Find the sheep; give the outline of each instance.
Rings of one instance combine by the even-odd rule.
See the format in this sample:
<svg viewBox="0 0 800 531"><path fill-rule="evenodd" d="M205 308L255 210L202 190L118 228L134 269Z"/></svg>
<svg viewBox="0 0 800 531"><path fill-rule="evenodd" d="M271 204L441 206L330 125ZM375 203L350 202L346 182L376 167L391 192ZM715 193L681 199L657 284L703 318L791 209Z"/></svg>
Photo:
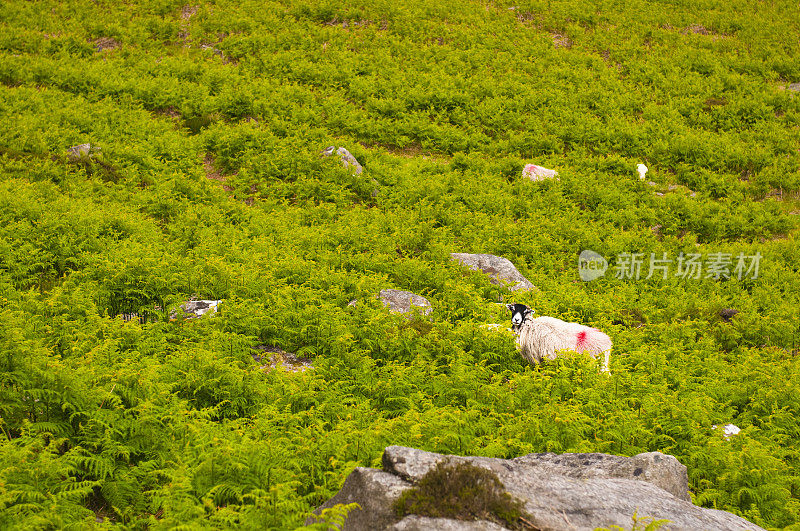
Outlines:
<svg viewBox="0 0 800 531"><path fill-rule="evenodd" d="M595 359L600 353L604 355L602 371L609 372L609 357L612 346L612 342L609 336L599 330L576 323L570 323L551 317L544 316L536 318L529 317L535 312L523 304L507 304L506 307L512 312L512 328L517 336L516 342L523 357L532 363L539 363L544 359L555 359L559 350L572 350L578 352L588 351Z"/></svg>

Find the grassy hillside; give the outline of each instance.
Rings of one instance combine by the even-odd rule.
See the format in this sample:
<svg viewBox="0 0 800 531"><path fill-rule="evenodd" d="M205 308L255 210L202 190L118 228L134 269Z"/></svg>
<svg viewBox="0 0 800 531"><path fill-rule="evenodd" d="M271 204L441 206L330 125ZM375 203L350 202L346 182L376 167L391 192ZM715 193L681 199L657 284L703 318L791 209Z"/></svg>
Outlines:
<svg viewBox="0 0 800 531"><path fill-rule="evenodd" d="M513 457L533 452L671 453L687 466L695 504L732 511L766 527L800 529L800 245L800 91L800 15L795 1L478 1L457 0L320 2L311 0L82 2L8 0L0 9L0 528L293 528L337 490L353 467L378 465L383 447L394 443L444 453ZM522 302L545 314L602 328L615 342L609 377L580 356L530 368L516 352L512 338L479 326L510 321L499 301ZM510 259L539 290L516 295L449 260L450 252L492 253ZM390 315L374 296L382 288L406 289L427 297L435 308L430 321ZM679 255L730 253L730 278L682 278L673 274ZM315 369L297 374L262 370L253 357L257 344L280 348L312 359ZM170 310L191 297L225 300L214 317L170 320ZM578 277L578 256L584 248L599 252L612 264L605 277L584 284ZM620 253L644 253L641 279L613 275ZM365 168L360 176L319 152L331 145L347 147ZM526 162L557 169L561 180L535 183L520 176ZM651 252L674 260L669 278L645 278ZM732 272L739 254L761 257L758 278ZM729 441L710 427L730 422L743 430ZM94 146L90 156L71 158L66 149L85 142ZM130 312L152 315L146 324L120 318ZM729 323L718 316L723 307L740 310ZM635 174L638 162L651 168L644 182Z"/></svg>

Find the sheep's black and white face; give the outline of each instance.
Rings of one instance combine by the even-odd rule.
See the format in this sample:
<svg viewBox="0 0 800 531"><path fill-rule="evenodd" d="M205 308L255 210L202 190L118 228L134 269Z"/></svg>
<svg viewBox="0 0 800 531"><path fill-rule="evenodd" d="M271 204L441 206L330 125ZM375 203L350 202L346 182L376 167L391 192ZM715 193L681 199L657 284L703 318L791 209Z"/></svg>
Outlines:
<svg viewBox="0 0 800 531"><path fill-rule="evenodd" d="M506 304L507 308L511 311L512 317L512 325L515 330L524 323L523 322L534 312L530 308L525 305L521 304Z"/></svg>

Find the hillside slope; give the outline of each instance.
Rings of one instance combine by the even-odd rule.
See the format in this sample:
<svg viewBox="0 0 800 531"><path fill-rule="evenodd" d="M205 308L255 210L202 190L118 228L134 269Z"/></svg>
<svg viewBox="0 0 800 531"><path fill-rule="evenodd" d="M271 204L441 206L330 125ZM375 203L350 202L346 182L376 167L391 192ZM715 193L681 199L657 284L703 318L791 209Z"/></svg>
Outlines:
<svg viewBox="0 0 800 531"><path fill-rule="evenodd" d="M800 248L796 239L800 209L800 15L794 2L720 1L625 2L424 0L411 6L382 0L318 1L98 2L9 0L0 9L0 527L201 527L294 528L337 490L353 467L378 465L383 447L400 444L436 452L509 458L533 452L669 453L688 466L695 504L732 511L764 527L800 527ZM614 339L610 377L579 356L531 368L519 357L511 338L479 326L510 321L500 302L522 302L547 315L600 328ZM538 289L515 294L449 259L452 252L489 253L509 258ZM374 296L384 287L414 291L432 302L431 321L389 314ZM263 347L310 358L315 368L294 374L263 368ZM223 301L214 316L170 319L178 305L192 297ZM583 250L593 250L610 262L605 277L581 282L577 259ZM329 146L346 147L364 167L361 174L320 153ZM556 169L560 180L535 183L521 176L527 162ZM728 441L713 426L731 422L743 429ZM692 254L702 269L679 275ZM91 152L75 157L66 150L87 142ZM730 321L718 315L726 307L739 311ZM650 168L643 182L635 171L641 162ZM623 264L641 258L640 274Z"/></svg>

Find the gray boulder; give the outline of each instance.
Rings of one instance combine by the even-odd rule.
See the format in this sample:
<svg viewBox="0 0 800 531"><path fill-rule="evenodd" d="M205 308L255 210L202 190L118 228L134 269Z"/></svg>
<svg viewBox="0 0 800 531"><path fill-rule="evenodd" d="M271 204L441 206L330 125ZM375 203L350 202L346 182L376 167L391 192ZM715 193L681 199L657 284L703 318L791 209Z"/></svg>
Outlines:
<svg viewBox="0 0 800 531"><path fill-rule="evenodd" d="M660 529L669 530L764 530L750 522L728 512L697 507L690 502L686 468L673 457L657 452L644 453L629 457L600 454L532 454L509 460L491 458L449 456L398 446L390 446L384 451L381 470L358 468L348 477L340 492L315 512L339 503L360 503L363 509L352 511L342 530L488 530L495 531L504 528L494 523L482 521L473 522L418 516L408 516L402 519L394 515L393 504L406 489L410 488L439 463L445 460L452 463L466 462L493 472L509 494L523 502L526 522L540 531L573 530L588 530L616 525L626 529L631 527L634 512L641 518L665 519L670 521Z"/></svg>
<svg viewBox="0 0 800 531"><path fill-rule="evenodd" d="M222 300L190 300L179 306L184 313L186 319L193 319L201 317L207 313L212 314L216 312L219 304ZM171 318L177 318L177 313L172 313Z"/></svg>
<svg viewBox="0 0 800 531"><path fill-rule="evenodd" d="M797 83L792 83L787 86L788 90L793 91L800 91L800 82L795 82Z"/></svg>
<svg viewBox="0 0 800 531"><path fill-rule="evenodd" d="M363 170L362 166L357 160L346 148L342 147L337 148L334 146L330 146L321 152L323 156L330 156L337 152L344 166L354 168L355 174L361 174Z"/></svg>
<svg viewBox="0 0 800 531"><path fill-rule="evenodd" d="M615 478L645 481L661 488L681 500L692 502L688 490L688 478L687 469L672 456L656 452L638 454L632 457L619 456L597 453L575 454L530 454L513 460L518 463L533 467L542 474L555 474L578 479L601 478Z"/></svg>
<svg viewBox="0 0 800 531"><path fill-rule="evenodd" d="M349 504L355 502L359 503L360 507L351 511L346 518L342 531L349 530L356 530L373 531L386 529L399 520L393 508L394 503L404 491L412 487L411 484L389 473L370 468L356 467L346 479L340 491L316 510L314 514L320 514L322 510L327 509L338 504ZM306 520L306 525L310 525L314 521L313 517Z"/></svg>
<svg viewBox="0 0 800 531"><path fill-rule="evenodd" d="M529 290L534 288L534 285L525 278L508 259L488 254L451 253L451 258L460 262L465 266L475 271L479 270L489 275L491 283L500 284L504 282L511 284L509 287L512 291L519 290Z"/></svg>
<svg viewBox="0 0 800 531"><path fill-rule="evenodd" d="M385 306L389 307L390 311L398 313L410 313L414 307L427 317L432 311L432 307L429 301L423 297L407 291L392 289L384 289L379 292L379 297Z"/></svg>
<svg viewBox="0 0 800 531"><path fill-rule="evenodd" d="M78 144L80 145L73 146L67 149L67 153L69 157L74 160L81 159L87 157L89 157L91 153L97 151L97 148L88 143Z"/></svg>
<svg viewBox="0 0 800 531"><path fill-rule="evenodd" d="M429 531L433 530L438 531L502 531L507 530L507 528L492 522L483 520L471 521L465 521L443 518L434 518L415 515L409 515L393 525L387 528L387 531Z"/></svg>

